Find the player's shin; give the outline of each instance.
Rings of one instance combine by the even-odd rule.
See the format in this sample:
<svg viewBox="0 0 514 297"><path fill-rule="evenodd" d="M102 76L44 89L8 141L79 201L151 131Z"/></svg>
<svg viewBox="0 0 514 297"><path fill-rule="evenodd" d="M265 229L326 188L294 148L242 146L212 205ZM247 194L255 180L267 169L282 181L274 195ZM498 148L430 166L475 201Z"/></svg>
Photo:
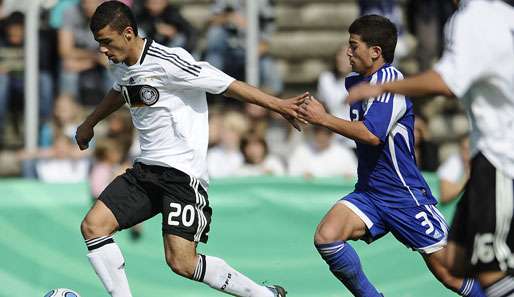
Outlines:
<svg viewBox="0 0 514 297"><path fill-rule="evenodd" d="M316 247L319 252L328 265L332 273L351 291L354 296L361 297L369 297L382 296L372 284L368 280L364 273L358 256L353 248L349 244L344 241L337 241L327 244L316 244Z"/></svg>
<svg viewBox="0 0 514 297"><path fill-rule="evenodd" d="M234 269L223 260L219 258L202 255L198 255L198 262L192 278L197 281L202 282L217 290L231 295L245 297L274 297L273 293L266 287L257 284L247 277Z"/></svg>
<svg viewBox="0 0 514 297"><path fill-rule="evenodd" d="M132 297L125 271L125 262L122 254L119 248L111 236L103 236L96 238L86 240L86 244L89 251L88 256L90 262L101 281L108 292L113 297Z"/></svg>

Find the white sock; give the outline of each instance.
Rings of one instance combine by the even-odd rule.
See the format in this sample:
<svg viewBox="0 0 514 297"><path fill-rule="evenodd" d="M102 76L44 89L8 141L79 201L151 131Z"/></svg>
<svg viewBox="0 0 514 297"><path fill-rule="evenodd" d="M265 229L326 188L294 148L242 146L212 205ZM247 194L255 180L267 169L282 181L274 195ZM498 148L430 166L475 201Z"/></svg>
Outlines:
<svg viewBox="0 0 514 297"><path fill-rule="evenodd" d="M274 295L269 289L264 286L256 284L256 283L230 266L223 260L219 258L209 256L199 255L198 260L193 279L202 282L219 291L232 295L242 297L274 297Z"/></svg>
<svg viewBox="0 0 514 297"><path fill-rule="evenodd" d="M89 250L89 252L87 256L96 273L101 280L108 293L113 297L132 297L125 271L125 262L122 254L119 248L110 235L102 237L86 240L86 244Z"/></svg>

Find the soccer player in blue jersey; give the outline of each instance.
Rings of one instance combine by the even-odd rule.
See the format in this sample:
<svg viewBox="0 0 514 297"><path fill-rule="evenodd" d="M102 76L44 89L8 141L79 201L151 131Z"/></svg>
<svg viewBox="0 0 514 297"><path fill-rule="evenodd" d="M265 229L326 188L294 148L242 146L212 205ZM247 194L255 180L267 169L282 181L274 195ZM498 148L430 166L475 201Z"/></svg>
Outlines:
<svg viewBox="0 0 514 297"><path fill-rule="evenodd" d="M470 176L456 210L450 230L445 264L457 275L476 275L488 297L514 297L514 206L514 22L514 0L475 0L473 1L460 1L459 9L448 22L445 29L445 49L441 59L429 70L407 79L378 85L362 84L351 89L347 100L363 99L381 95L385 92L397 93L417 97L432 94L437 94L457 98L468 114L471 130L470 138L471 166Z"/></svg>
<svg viewBox="0 0 514 297"><path fill-rule="evenodd" d="M431 271L446 287L463 296L484 296L479 284L472 279L454 278L442 264L439 257L444 253L447 237L447 226L445 220L435 206L437 202L430 189L417 167L414 155L414 119L413 106L410 100L404 96L390 93L386 93L351 105L351 121L343 120L329 114L313 96L301 106L300 116L310 123L322 126L356 141L358 160L358 180L354 191L336 203L318 225L315 235L315 246L329 266L330 270L355 296L382 296L366 277L362 269L358 256L347 240L363 240L370 243L390 232L401 242L421 254ZM347 77L345 83L347 89L358 83L381 84L391 81L403 79L402 73L390 64L393 60L397 37L397 29L387 18L375 15L367 15L359 18L352 23L349 29L350 34L348 55L354 72Z"/></svg>

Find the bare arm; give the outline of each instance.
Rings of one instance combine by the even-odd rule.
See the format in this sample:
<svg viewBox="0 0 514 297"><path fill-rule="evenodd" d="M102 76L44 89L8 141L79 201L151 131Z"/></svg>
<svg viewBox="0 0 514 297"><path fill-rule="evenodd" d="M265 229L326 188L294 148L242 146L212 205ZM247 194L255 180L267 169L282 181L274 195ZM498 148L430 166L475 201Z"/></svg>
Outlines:
<svg viewBox="0 0 514 297"><path fill-rule="evenodd" d="M313 124L319 125L328 128L334 132L359 142L371 145L379 145L381 142L379 138L369 131L362 121L349 121L338 118L326 112L326 111L319 101L317 101L314 97L310 97L306 103L301 105L300 112L300 118L305 120Z"/></svg>
<svg viewBox="0 0 514 297"><path fill-rule="evenodd" d="M106 95L100 103L95 109L85 120L77 129L75 137L80 149L83 150L88 148L88 144L94 135L93 127L99 122L104 119L112 113L122 107L125 103L124 99L122 98L121 93L111 89Z"/></svg>
<svg viewBox="0 0 514 297"><path fill-rule="evenodd" d="M361 84L350 89L347 100L350 104L356 101L378 96L386 92L402 94L411 97L416 97L428 95L433 95L437 94L452 97L454 96L440 75L435 70L429 70L422 73L406 79L378 85Z"/></svg>
<svg viewBox="0 0 514 297"><path fill-rule="evenodd" d="M299 106L309 95L305 93L296 97L285 99L280 99L274 96L267 94L252 86L241 81L235 81L230 84L224 95L242 101L258 105L281 114L283 116L299 130L299 126L294 121L298 114Z"/></svg>

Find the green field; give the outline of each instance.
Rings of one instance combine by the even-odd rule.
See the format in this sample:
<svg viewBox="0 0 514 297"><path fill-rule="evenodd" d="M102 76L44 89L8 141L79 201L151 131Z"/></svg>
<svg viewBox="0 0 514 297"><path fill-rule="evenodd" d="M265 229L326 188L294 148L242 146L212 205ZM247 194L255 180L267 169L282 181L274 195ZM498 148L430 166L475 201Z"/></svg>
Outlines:
<svg viewBox="0 0 514 297"><path fill-rule="evenodd" d="M334 180L305 181L297 179L258 178L219 180L212 183L209 198L214 211L209 243L198 248L203 253L223 258L234 267L259 282L277 283L286 287L291 297L336 297L351 296L343 286L333 277L313 246L312 240L315 227L323 215L337 199L352 190L352 183ZM79 225L90 204L87 186L83 184L64 185L0 179L0 297L42 297L50 288L65 287L74 289L84 297L97 297L108 296L90 266L86 256L87 251L80 234ZM140 241L133 242L127 232L120 233L115 237L126 258L126 268L134 297L162 297L167 296L190 297L225 296L202 284L183 279L173 274L164 261L160 220L160 215L144 224L144 235ZM406 248L389 235L369 246L361 242L352 243L361 258L365 270L371 281L388 297L433 297L456 296L451 292L446 290L428 271L419 255ZM448 219L453 207L441 208ZM427 176L432 188L436 185L432 176Z"/></svg>

